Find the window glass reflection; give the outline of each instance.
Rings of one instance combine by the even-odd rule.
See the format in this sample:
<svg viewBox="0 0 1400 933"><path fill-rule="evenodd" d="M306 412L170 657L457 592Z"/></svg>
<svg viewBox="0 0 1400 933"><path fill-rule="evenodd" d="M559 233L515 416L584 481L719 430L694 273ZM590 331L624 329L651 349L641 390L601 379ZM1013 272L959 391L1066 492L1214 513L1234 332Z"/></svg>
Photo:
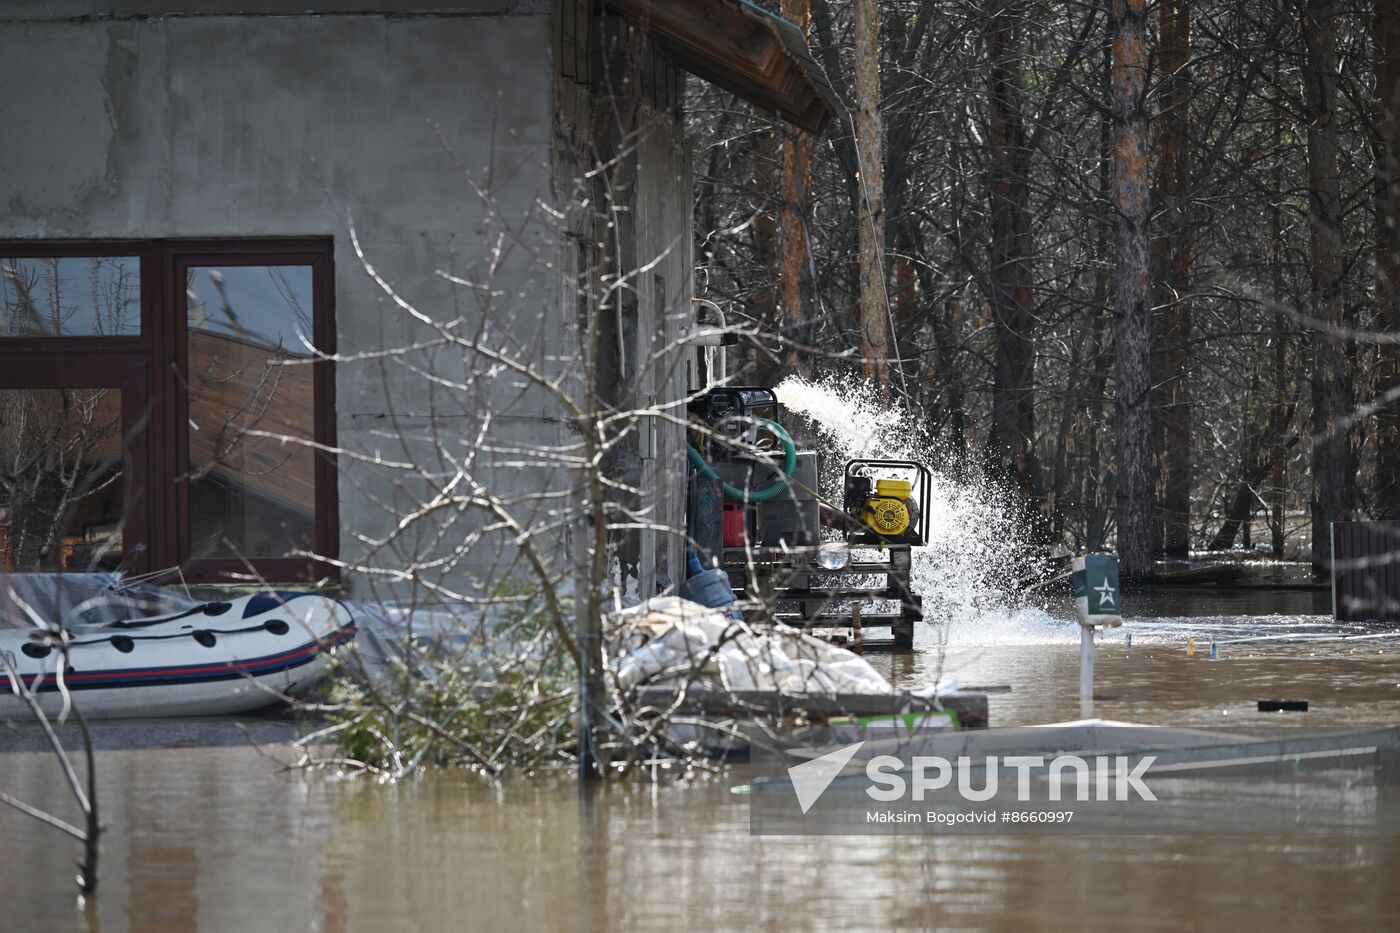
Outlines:
<svg viewBox="0 0 1400 933"><path fill-rule="evenodd" d="M139 262L138 257L80 257L0 258L0 337L125 336L140 334L140 303Z"/></svg>
<svg viewBox="0 0 1400 933"><path fill-rule="evenodd" d="M0 572L112 570L121 564L123 503L122 410L120 389L0 389Z"/></svg>
<svg viewBox="0 0 1400 933"><path fill-rule="evenodd" d="M192 558L252 558L289 556L294 550L311 550L314 544L314 452L303 442L314 439L313 366L296 361L311 359L312 268L308 265L192 267L186 277L191 553Z"/></svg>

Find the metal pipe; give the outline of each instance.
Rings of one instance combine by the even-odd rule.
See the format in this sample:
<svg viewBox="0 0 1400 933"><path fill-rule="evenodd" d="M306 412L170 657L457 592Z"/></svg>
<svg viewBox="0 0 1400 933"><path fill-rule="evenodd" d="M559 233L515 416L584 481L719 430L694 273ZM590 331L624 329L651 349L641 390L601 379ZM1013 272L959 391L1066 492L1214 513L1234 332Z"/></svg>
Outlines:
<svg viewBox="0 0 1400 933"><path fill-rule="evenodd" d="M726 332L727 325L724 313L720 305L713 301L701 298L692 298L692 303L704 306L712 310L717 319L717 333L721 336L719 342L711 344L706 340L700 344L704 349L710 386L726 385L728 378L726 352L722 337Z"/></svg>
<svg viewBox="0 0 1400 933"><path fill-rule="evenodd" d="M1095 647L1094 642L1094 626L1081 625L1080 666L1080 717L1086 719L1093 718L1094 668Z"/></svg>

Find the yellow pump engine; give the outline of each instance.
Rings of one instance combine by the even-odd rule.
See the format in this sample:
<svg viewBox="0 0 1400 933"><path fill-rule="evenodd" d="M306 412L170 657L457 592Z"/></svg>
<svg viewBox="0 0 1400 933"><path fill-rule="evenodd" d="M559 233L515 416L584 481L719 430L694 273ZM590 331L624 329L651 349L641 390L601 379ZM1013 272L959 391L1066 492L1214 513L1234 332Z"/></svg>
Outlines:
<svg viewBox="0 0 1400 933"><path fill-rule="evenodd" d="M881 479L876 482L875 494L867 499L863 519L872 530L883 536L892 537L904 534L910 525L911 517L908 501L912 490L912 484L905 480Z"/></svg>
<svg viewBox="0 0 1400 933"><path fill-rule="evenodd" d="M845 512L865 529L853 537L869 539L864 543L893 543L913 545L922 545L926 533L920 516L918 498L915 494L915 482L919 483L921 492L926 495L928 471L920 464L898 461L859 460L848 463L845 479ZM907 478L887 476L877 478L876 473L887 472L904 473Z"/></svg>

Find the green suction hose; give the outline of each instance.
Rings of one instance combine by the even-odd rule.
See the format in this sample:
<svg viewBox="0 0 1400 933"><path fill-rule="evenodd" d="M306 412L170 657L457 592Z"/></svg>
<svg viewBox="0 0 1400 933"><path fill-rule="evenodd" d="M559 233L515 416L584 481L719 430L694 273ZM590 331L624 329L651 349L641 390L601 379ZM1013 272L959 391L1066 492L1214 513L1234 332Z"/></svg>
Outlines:
<svg viewBox="0 0 1400 933"><path fill-rule="evenodd" d="M790 436L780 424L771 420L761 418L756 421L778 438L784 449L783 477L758 490L745 490L723 481L722 487L725 498L735 501L756 503L765 502L776 497L788 488L787 478L796 470L797 456L795 445ZM719 481L719 476L694 446L687 444L687 458L705 478Z"/></svg>

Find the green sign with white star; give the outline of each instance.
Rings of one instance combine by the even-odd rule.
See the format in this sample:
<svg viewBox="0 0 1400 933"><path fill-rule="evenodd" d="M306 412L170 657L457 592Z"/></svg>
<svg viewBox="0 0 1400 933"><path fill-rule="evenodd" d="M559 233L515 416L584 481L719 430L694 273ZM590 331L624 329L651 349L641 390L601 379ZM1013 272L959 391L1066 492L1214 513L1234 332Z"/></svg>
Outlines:
<svg viewBox="0 0 1400 933"><path fill-rule="evenodd" d="M1116 627L1121 625L1120 592L1117 560L1114 554L1091 554L1075 558L1072 567L1073 591L1080 624L1088 626Z"/></svg>

